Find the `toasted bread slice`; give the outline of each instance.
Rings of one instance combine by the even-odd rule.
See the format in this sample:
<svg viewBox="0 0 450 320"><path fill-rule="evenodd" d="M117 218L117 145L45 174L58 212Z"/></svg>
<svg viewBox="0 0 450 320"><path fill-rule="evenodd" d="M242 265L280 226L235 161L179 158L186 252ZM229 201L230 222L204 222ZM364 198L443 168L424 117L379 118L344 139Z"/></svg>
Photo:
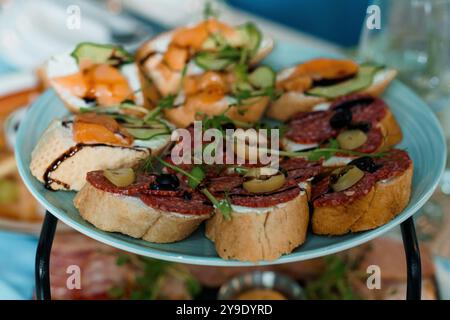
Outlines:
<svg viewBox="0 0 450 320"><path fill-rule="evenodd" d="M76 60L69 52L65 52L65 53L53 56L40 67L37 71L39 78L45 87L52 87L58 96L63 102L67 109L73 113L78 113L81 108L87 108L92 107L86 101L76 95L72 94L71 90L55 80L56 78L67 76L78 73L80 69ZM130 89L134 92L135 102L138 105L144 105L144 96L141 91L141 87L139 75L139 71L136 64L132 63L126 63L119 68L120 72L127 80Z"/></svg>
<svg viewBox="0 0 450 320"><path fill-rule="evenodd" d="M313 108L319 104L327 101L327 99L320 97L307 95L301 92L296 92L292 91L283 93L276 101L272 102L268 109L267 114L268 117L282 121L285 121L291 118L296 114L300 112L309 112L313 110ZM358 93L371 95L376 97L381 95L396 76L398 71L391 69L386 69L378 72L377 73L371 86Z"/></svg>
<svg viewBox="0 0 450 320"><path fill-rule="evenodd" d="M232 217L230 221L225 220L220 212L216 212L214 216L206 222L206 236L215 243L215 246L219 256L224 259L234 259L242 261L246 261L255 262L263 260L274 260L285 254L289 253L305 242L309 219L308 197L306 192L302 191L297 197L288 202L280 204L270 208L248 208L246 206L244 211L234 209L231 215Z"/></svg>
<svg viewBox="0 0 450 320"><path fill-rule="evenodd" d="M401 142L403 137L401 129L391 111L387 108L385 116L377 125L380 129L383 135L383 141L381 145L374 152L374 153L383 151L388 150ZM284 150L289 151L299 151L317 147L320 145L318 144L300 144L285 137L281 138L281 146ZM324 161L323 165L327 167L336 167L345 165L356 157L352 156L334 156Z"/></svg>
<svg viewBox="0 0 450 320"><path fill-rule="evenodd" d="M378 181L369 193L362 197L350 203L336 206L327 206L314 208L312 219L312 229L315 234L324 235L342 235L351 232L356 232L374 229L387 223L403 210L407 206L410 196L413 171L413 164L411 163L410 167L400 175L386 181Z"/></svg>
<svg viewBox="0 0 450 320"><path fill-rule="evenodd" d="M96 188L88 182L87 182L74 199L74 204L83 218L101 230L109 232L119 232L135 238L141 238L146 241L158 243L168 243L183 240L196 230L200 223L209 217L209 215L190 215L167 212L155 209L147 205L138 198L110 193L104 191Z"/></svg>
<svg viewBox="0 0 450 320"><path fill-rule="evenodd" d="M152 150L146 147L124 147L111 145L91 144L77 149L77 142L74 141L71 128L67 126L60 120L54 120L44 133L33 151L30 166L31 173L40 181L44 183L48 183L47 187L56 190L80 190L84 184L86 173L94 170L119 168L125 166L132 166L142 159L146 158L152 152L158 152L162 147ZM48 180L45 179L48 172ZM66 155L63 160L62 155ZM58 163L58 159L63 161Z"/></svg>

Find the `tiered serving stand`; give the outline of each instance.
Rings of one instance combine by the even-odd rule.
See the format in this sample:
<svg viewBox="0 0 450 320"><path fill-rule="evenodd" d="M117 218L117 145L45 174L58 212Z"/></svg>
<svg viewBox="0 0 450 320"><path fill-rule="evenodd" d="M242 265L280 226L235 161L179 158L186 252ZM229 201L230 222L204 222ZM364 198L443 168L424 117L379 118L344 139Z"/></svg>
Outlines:
<svg viewBox="0 0 450 320"><path fill-rule="evenodd" d="M407 299L421 299L421 264L419 248L412 216L422 207L432 194L438 183L446 163L446 143L438 121L427 105L410 90L398 81L394 81L383 97L390 107L402 129L404 137L399 148L406 148L414 162L414 172L413 185L410 202L404 211L384 226L365 232L337 237L320 237L309 233L306 243L289 254L271 262L262 262L257 265L287 263L315 258L345 250L371 240L400 225L406 257L407 269ZM19 129L16 146L16 156L19 172L29 190L47 210L40 237L36 255L36 299L51 299L49 264L53 240L58 220L94 239L126 251L159 259L184 263L217 266L248 266L252 264L220 259L216 254L212 243L204 237L201 229L186 240L172 244L154 244L115 233L102 232L82 219L73 205L74 194L70 192L53 192L45 189L43 185L32 176L29 169L32 151L42 133L53 119L62 117L69 114L53 91L49 90L40 97L29 110ZM264 62L277 70L304 60L319 56L330 56L329 54L295 45L279 43L272 54Z"/></svg>

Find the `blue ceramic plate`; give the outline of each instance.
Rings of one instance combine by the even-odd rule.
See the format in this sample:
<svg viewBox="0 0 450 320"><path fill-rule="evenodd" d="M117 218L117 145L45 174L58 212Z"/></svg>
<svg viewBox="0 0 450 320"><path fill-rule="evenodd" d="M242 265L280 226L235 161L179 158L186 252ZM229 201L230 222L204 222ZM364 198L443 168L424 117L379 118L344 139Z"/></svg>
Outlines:
<svg viewBox="0 0 450 320"><path fill-rule="evenodd" d="M394 81L384 96L396 117L403 131L404 139L400 147L408 150L415 167L411 200L407 208L393 220L381 227L371 231L336 237L322 237L309 234L306 243L290 254L270 262L260 262L260 264L270 264L285 263L309 259L330 254L356 246L383 234L414 214L429 198L437 184L444 167L446 152L445 141L437 119L424 102L400 82ZM223 260L217 256L212 242L205 238L202 228L184 241L171 244L155 244L132 238L121 234L104 232L83 220L73 205L72 201L75 194L71 192L50 192L30 174L29 167L31 153L39 138L52 119L64 116L67 112L60 100L56 97L53 91L48 91L38 99L28 112L19 130L16 148L16 155L20 174L33 195L52 213L65 223L92 238L118 248L142 255L160 259L193 264L225 266L241 266L250 264L236 261ZM326 54L297 46L285 45L278 45L266 62L277 69L317 56L326 56Z"/></svg>

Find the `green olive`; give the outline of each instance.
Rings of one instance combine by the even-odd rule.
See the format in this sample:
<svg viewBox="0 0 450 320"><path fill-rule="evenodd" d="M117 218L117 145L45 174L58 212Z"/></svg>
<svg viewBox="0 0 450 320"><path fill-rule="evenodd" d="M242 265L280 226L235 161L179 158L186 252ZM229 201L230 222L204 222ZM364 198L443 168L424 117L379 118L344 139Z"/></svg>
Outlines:
<svg viewBox="0 0 450 320"><path fill-rule="evenodd" d="M132 168L119 168L121 169L116 169L104 170L103 174L111 183L118 187L125 187L131 184L135 181L135 174Z"/></svg>
<svg viewBox="0 0 450 320"><path fill-rule="evenodd" d="M244 182L243 186L246 191L253 193L263 193L275 191L283 186L286 180L285 175L278 170L273 168L264 167L262 168L250 168L243 178L249 178L249 180Z"/></svg>
<svg viewBox="0 0 450 320"><path fill-rule="evenodd" d="M357 149L357 148L361 146L367 141L367 137L365 133L363 131L359 130L349 130L341 133L337 136L337 140L339 144L342 149L351 150Z"/></svg>
<svg viewBox="0 0 450 320"><path fill-rule="evenodd" d="M273 176L278 174L280 172L277 169L269 167L260 167L256 168L252 168L248 169L248 170L244 176L244 177L249 178L259 178L265 176Z"/></svg>
<svg viewBox="0 0 450 320"><path fill-rule="evenodd" d="M339 192L348 189L354 185L363 178L364 172L355 166L350 165L343 168L337 169L332 172L331 176L332 180L331 185L332 189L336 192Z"/></svg>
<svg viewBox="0 0 450 320"><path fill-rule="evenodd" d="M286 179L284 175L285 174L280 174L271 177L265 180L255 179L250 180L243 183L243 186L246 191L253 193L262 193L271 192L276 190L280 188L284 185Z"/></svg>

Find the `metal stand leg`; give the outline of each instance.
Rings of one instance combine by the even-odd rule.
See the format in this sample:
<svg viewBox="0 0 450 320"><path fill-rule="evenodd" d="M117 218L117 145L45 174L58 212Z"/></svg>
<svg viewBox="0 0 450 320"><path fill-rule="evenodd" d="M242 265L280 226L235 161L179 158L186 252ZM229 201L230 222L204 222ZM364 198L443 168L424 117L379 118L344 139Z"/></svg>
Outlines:
<svg viewBox="0 0 450 320"><path fill-rule="evenodd" d="M47 211L46 213L44 222L41 231L38 245L36 254L35 265L36 296L37 300L51 300L50 283L50 273L49 269L50 255L55 232L58 220L57 218Z"/></svg>
<svg viewBox="0 0 450 320"><path fill-rule="evenodd" d="M422 281L420 252L415 230L414 221L412 216L405 221L401 225L401 229L404 246L405 253L406 257L407 269L407 300L421 300L421 287Z"/></svg>
<svg viewBox="0 0 450 320"><path fill-rule="evenodd" d="M36 254L35 269L36 293L37 300L51 300L50 283L50 273L49 269L50 255L53 241L58 219L47 211L41 232ZM402 237L403 239L407 265L407 300L421 300L421 280L422 282L420 252L415 230L413 218L411 217L401 224Z"/></svg>

